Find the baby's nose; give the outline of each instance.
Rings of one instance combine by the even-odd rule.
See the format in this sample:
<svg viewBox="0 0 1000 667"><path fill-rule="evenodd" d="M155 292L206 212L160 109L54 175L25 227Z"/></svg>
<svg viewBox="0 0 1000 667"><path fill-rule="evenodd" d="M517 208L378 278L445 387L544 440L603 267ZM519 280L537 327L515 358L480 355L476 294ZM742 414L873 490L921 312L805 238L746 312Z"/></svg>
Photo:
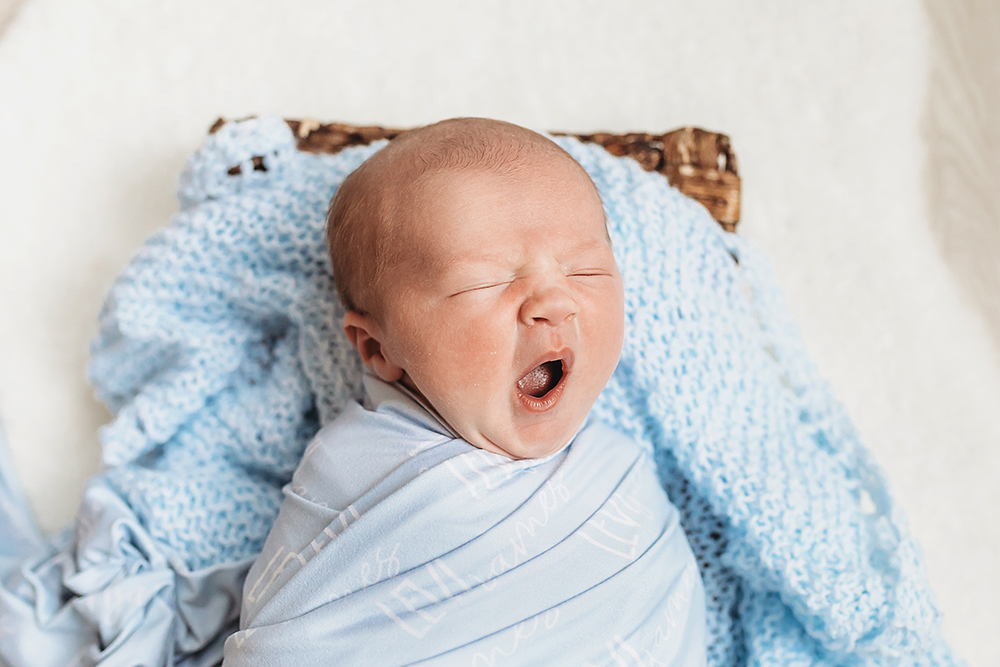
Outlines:
<svg viewBox="0 0 1000 667"><path fill-rule="evenodd" d="M525 325L530 326L543 323L555 326L575 317L579 309L579 305L568 290L564 286L556 284L549 284L536 288L523 302L520 311L520 319Z"/></svg>

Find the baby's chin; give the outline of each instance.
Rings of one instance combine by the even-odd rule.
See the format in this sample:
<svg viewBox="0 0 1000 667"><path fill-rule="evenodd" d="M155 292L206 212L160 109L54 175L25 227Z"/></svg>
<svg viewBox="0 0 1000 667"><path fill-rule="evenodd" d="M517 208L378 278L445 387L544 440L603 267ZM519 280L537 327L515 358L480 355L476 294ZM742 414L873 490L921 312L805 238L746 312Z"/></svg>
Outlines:
<svg viewBox="0 0 1000 667"><path fill-rule="evenodd" d="M579 423L558 425L556 429L554 424L548 424L543 433L539 433L537 428L528 433L518 433L516 437L495 438L491 439L480 433L472 437L461 436L471 444L481 449L505 456L515 460L544 458L556 453L569 444L579 430L584 419L580 419Z"/></svg>
<svg viewBox="0 0 1000 667"><path fill-rule="evenodd" d="M456 435L477 448L517 460L545 458L561 450L572 440L582 425L589 410L577 415L558 414L554 411L550 413L548 419L532 414L527 423L519 425L511 423L500 426L479 427L472 421L466 421L439 409L417 387L410 377L404 373L400 382L438 412L437 416Z"/></svg>
<svg viewBox="0 0 1000 667"><path fill-rule="evenodd" d="M556 444L547 443L543 445L534 445L512 444L498 445L491 442L479 443L469 443L483 450L504 456L513 460L518 460L541 459L556 453L568 444L568 439L566 443Z"/></svg>

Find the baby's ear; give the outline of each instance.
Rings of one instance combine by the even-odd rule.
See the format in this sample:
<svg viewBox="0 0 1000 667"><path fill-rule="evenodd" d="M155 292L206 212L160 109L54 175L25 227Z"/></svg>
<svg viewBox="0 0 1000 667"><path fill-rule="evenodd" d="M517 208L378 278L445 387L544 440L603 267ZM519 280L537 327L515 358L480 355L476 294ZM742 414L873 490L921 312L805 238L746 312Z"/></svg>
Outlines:
<svg viewBox="0 0 1000 667"><path fill-rule="evenodd" d="M395 364L386 353L384 342L385 338L380 326L370 315L354 311L348 311L343 320L343 330L348 339L358 351L365 365L377 376L385 382L396 382L403 376L403 368Z"/></svg>

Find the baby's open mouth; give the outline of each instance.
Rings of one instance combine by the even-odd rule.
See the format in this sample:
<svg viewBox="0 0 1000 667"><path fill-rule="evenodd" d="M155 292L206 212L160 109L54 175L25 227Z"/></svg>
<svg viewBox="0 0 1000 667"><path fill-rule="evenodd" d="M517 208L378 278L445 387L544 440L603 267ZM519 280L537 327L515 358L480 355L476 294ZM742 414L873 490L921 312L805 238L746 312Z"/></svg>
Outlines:
<svg viewBox="0 0 1000 667"><path fill-rule="evenodd" d="M535 367L519 380L517 384L520 391L535 398L542 398L558 385L564 374L562 359L558 359L543 363Z"/></svg>

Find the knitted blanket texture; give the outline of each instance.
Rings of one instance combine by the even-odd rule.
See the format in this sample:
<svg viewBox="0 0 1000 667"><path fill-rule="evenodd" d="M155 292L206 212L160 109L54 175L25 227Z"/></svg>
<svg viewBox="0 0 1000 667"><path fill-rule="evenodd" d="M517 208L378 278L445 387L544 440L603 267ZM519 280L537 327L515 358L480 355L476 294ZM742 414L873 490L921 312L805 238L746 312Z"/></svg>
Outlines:
<svg viewBox="0 0 1000 667"><path fill-rule="evenodd" d="M722 231L702 207L635 163L567 137L556 139L593 177L604 202L615 252L626 286L626 338L620 364L592 413L650 449L701 568L708 606L708 662L713 667L747 665L955 665L943 641L919 550L857 432L811 361L766 258L749 239ZM279 507L282 485L288 481L309 438L361 392L360 360L338 327L343 313L336 298L325 241L324 219L329 200L342 179L383 144L352 148L333 156L301 153L282 119L267 117L223 125L190 160L180 182L181 211L171 225L150 239L113 287L102 313L90 371L93 383L116 417L101 433L107 470L96 483L122 500L149 538L144 547L164 554L174 572L202 572L248 561L259 552ZM165 653L178 664L232 624L230 615L197 642L177 643Z"/></svg>

